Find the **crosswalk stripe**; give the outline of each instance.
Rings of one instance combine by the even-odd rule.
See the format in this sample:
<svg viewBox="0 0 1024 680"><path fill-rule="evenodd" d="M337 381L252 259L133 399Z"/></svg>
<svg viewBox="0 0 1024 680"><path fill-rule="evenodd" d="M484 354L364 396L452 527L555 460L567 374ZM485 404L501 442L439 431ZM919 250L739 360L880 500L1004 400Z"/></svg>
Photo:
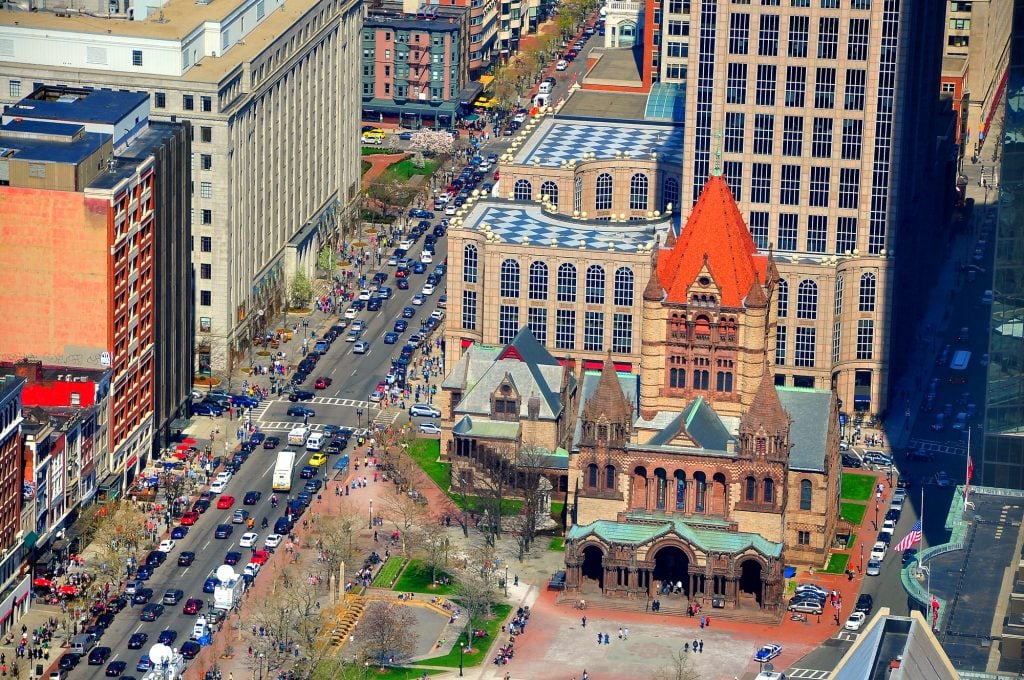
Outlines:
<svg viewBox="0 0 1024 680"><path fill-rule="evenodd" d="M794 678L812 680L824 680L830 677L830 671L828 671L817 669L810 669L792 668L787 671L787 677Z"/></svg>

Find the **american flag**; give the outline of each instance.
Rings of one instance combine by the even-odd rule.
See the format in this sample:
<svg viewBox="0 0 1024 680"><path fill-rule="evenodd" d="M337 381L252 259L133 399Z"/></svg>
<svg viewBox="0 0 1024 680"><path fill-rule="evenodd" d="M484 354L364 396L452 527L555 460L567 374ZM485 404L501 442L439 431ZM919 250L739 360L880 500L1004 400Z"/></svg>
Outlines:
<svg viewBox="0 0 1024 680"><path fill-rule="evenodd" d="M922 537L922 527L921 522L919 519L913 526L909 533L898 543L895 545L894 550L900 552L906 550L921 541Z"/></svg>

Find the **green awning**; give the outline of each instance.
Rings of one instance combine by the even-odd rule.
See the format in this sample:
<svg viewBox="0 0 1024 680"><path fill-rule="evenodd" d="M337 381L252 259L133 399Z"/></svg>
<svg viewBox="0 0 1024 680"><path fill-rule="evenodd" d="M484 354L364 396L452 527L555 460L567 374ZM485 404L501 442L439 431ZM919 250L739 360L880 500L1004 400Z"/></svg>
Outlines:
<svg viewBox="0 0 1024 680"><path fill-rule="evenodd" d="M35 531L31 531L26 534L24 541L24 547L30 549L35 545L38 539L38 535Z"/></svg>

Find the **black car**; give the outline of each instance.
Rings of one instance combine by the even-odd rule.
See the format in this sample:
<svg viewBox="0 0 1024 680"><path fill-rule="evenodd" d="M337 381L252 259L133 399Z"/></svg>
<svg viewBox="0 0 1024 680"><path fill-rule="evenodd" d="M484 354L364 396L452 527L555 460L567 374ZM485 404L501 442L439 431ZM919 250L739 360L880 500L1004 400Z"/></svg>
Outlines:
<svg viewBox="0 0 1024 680"><path fill-rule="evenodd" d="M306 481L304 489L309 492L314 493L318 492L322 486L322 481L317 478L313 478Z"/></svg>
<svg viewBox="0 0 1024 680"><path fill-rule="evenodd" d="M862 468L862 462L860 458L854 455L847 453L843 453L841 456L841 462L844 467L857 468Z"/></svg>
<svg viewBox="0 0 1024 680"><path fill-rule="evenodd" d="M123 661L112 661L107 666L105 670L105 675L109 677L120 677L127 668L127 663Z"/></svg>
<svg viewBox="0 0 1024 680"><path fill-rule="evenodd" d="M152 577L154 569L147 565L141 565L136 571L135 578L138 580L145 581Z"/></svg>
<svg viewBox="0 0 1024 680"><path fill-rule="evenodd" d="M900 511L894 508L887 510L884 520L898 521L900 517Z"/></svg>
<svg viewBox="0 0 1024 680"><path fill-rule="evenodd" d="M903 551L902 558L902 566L906 566L916 559L918 550L914 548L909 548Z"/></svg>
<svg viewBox="0 0 1024 680"><path fill-rule="evenodd" d="M242 556L240 552L236 551L228 551L225 556L224 563L232 566L237 564L241 560Z"/></svg>
<svg viewBox="0 0 1024 680"><path fill-rule="evenodd" d="M201 650L201 645L194 641L190 640L183 643L180 648L180 652L184 658L190 660L195 658Z"/></svg>
<svg viewBox="0 0 1024 680"><path fill-rule="evenodd" d="M178 634L177 631L170 629L165 629L160 633L158 638L158 642L169 646L172 645L177 638Z"/></svg>
<svg viewBox="0 0 1024 680"><path fill-rule="evenodd" d="M300 478L305 479L310 479L316 476L317 470L315 467L310 466L306 465L300 471Z"/></svg>
<svg viewBox="0 0 1024 680"><path fill-rule="evenodd" d="M110 613L104 613L97 617L94 624L104 629L107 629L113 623L114 619L114 614Z"/></svg>
<svg viewBox="0 0 1024 680"><path fill-rule="evenodd" d="M293 406L287 409L287 415L293 417L315 417L316 414L314 410L310 408L302 406Z"/></svg>
<svg viewBox="0 0 1024 680"><path fill-rule="evenodd" d="M112 651L110 647L100 646L101 647L96 647L89 653L88 660L88 665L101 665L105 663L110 656Z"/></svg>
<svg viewBox="0 0 1024 680"><path fill-rule="evenodd" d="M275 449L280 443L280 438L275 436L269 436L264 440L262 445L264 449Z"/></svg>
<svg viewBox="0 0 1024 680"><path fill-rule="evenodd" d="M129 649L141 649L144 644L148 641L148 634L143 632L137 632L130 637L127 645Z"/></svg>
<svg viewBox="0 0 1024 680"><path fill-rule="evenodd" d="M892 534L887 532L880 532L876 538L876 542L883 542L887 547L890 543L892 538Z"/></svg>
<svg viewBox="0 0 1024 680"><path fill-rule="evenodd" d="M207 499L199 499L192 504L192 510L201 514L206 512L210 506L210 501Z"/></svg>
<svg viewBox="0 0 1024 680"><path fill-rule="evenodd" d="M133 602L136 604L147 604L153 596L154 592L153 588L138 588L132 598Z"/></svg>
<svg viewBox="0 0 1024 680"><path fill-rule="evenodd" d="M314 392L306 390L295 390L289 395L288 399L293 402L302 401L307 401L312 400L315 396Z"/></svg>
<svg viewBox="0 0 1024 680"><path fill-rule="evenodd" d="M293 523L288 520L286 516L282 516L277 519L274 525L274 533L284 535L289 534L293 527Z"/></svg>
<svg viewBox="0 0 1024 680"><path fill-rule="evenodd" d="M934 452L921 449L911 449L906 451L905 456L908 461L929 462L934 461Z"/></svg>
<svg viewBox="0 0 1024 680"><path fill-rule="evenodd" d="M865 615L869 614L873 608L873 599L871 595L864 593L859 596L855 606L855 611L864 613Z"/></svg>
<svg viewBox="0 0 1024 680"><path fill-rule="evenodd" d="M243 505L256 505L260 501L261 497L261 492L257 491L248 491L245 495L243 499Z"/></svg>
<svg viewBox="0 0 1024 680"><path fill-rule="evenodd" d="M76 667L81 660L81 656L77 654L66 653L60 656L58 663L58 668L61 670L70 670Z"/></svg>
<svg viewBox="0 0 1024 680"><path fill-rule="evenodd" d="M179 555L177 559L177 565L187 567L192 564L195 558L195 553L191 551L182 551Z"/></svg>
<svg viewBox="0 0 1024 680"><path fill-rule="evenodd" d="M128 598L124 595L118 595L107 602L106 607L106 611L110 613L115 613L115 614L123 609L128 605Z"/></svg>
<svg viewBox="0 0 1024 680"><path fill-rule="evenodd" d="M330 442L330 443L327 447L327 453L331 454L335 454L339 453L345 449L347 445L347 440L339 438L336 438Z"/></svg>
<svg viewBox="0 0 1024 680"><path fill-rule="evenodd" d="M231 524L218 524L215 530L215 538L220 539L226 539L230 538L233 532L233 528Z"/></svg>
<svg viewBox="0 0 1024 680"><path fill-rule="evenodd" d="M140 621L155 621L164 611L164 606L156 603L148 603L143 609L140 615Z"/></svg>

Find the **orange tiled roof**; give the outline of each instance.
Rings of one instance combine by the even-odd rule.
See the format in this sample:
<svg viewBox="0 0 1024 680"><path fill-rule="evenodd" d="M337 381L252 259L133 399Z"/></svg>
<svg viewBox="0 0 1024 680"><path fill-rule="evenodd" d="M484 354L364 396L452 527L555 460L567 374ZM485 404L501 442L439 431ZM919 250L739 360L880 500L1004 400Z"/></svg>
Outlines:
<svg viewBox="0 0 1024 680"><path fill-rule="evenodd" d="M706 258L712 277L721 290L721 305L729 307L740 307L757 276L763 281L767 280L768 256L758 255L754 242L724 178L720 176L710 176L676 242L667 252L663 249L657 263L658 278L667 293L666 300L673 302L686 302L688 289L695 280L703 267Z"/></svg>

